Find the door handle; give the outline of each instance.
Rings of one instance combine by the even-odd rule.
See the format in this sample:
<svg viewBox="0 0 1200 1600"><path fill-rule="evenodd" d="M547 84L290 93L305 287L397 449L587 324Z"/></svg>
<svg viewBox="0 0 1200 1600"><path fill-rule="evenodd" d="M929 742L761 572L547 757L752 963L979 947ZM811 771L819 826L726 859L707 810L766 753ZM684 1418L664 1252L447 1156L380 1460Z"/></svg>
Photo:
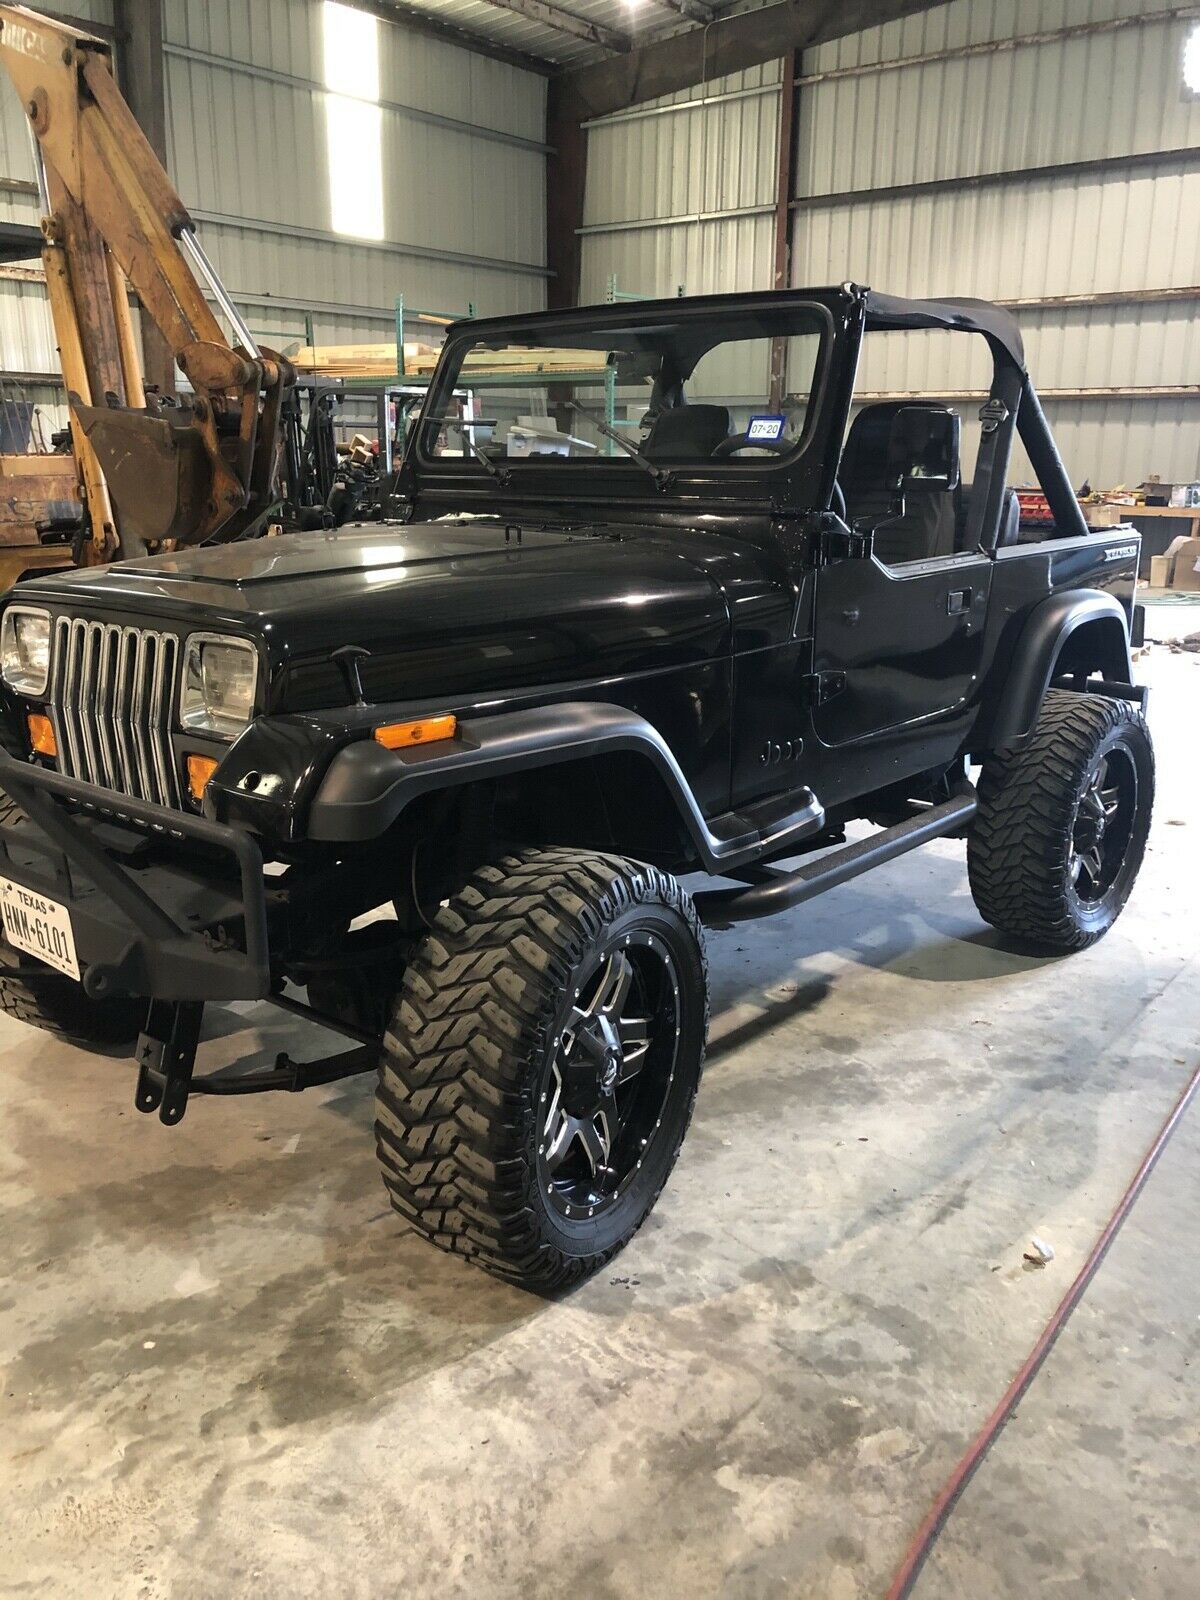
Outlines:
<svg viewBox="0 0 1200 1600"><path fill-rule="evenodd" d="M958 616L967 614L971 607L972 592L970 588L960 589L948 592L946 604L947 615Z"/></svg>

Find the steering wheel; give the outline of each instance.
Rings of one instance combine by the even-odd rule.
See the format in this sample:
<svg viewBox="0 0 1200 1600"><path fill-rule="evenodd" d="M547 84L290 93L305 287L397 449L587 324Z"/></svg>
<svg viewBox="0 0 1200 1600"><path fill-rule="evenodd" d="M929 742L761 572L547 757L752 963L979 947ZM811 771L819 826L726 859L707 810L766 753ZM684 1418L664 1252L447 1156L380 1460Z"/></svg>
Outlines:
<svg viewBox="0 0 1200 1600"><path fill-rule="evenodd" d="M721 441L712 452L710 459L719 460L735 455L746 449L762 450L772 454L781 455L789 453L794 449L795 441L787 440L751 439L747 434L731 436Z"/></svg>

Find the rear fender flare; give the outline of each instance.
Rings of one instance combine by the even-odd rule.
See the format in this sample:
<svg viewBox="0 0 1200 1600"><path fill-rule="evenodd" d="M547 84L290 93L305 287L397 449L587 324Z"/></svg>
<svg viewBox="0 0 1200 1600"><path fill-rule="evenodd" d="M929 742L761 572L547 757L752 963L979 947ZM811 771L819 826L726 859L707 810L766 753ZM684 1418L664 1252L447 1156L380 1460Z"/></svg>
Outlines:
<svg viewBox="0 0 1200 1600"><path fill-rule="evenodd" d="M1096 590L1070 590L1049 596L1035 607L1019 635L988 743L994 749L1017 747L1029 737L1069 641L1089 672L1097 672L1112 685L1133 683L1128 621L1124 607L1110 594Z"/></svg>

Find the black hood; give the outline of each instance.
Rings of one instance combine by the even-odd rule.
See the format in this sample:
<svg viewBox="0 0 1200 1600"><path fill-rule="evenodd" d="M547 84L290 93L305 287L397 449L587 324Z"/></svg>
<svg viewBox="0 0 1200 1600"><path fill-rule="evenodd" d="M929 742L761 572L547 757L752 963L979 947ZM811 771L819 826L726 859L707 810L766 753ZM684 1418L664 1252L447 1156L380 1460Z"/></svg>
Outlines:
<svg viewBox="0 0 1200 1600"><path fill-rule="evenodd" d="M273 676L272 709L302 710L333 706L345 700L344 678L329 657L339 646L356 643L370 652L362 668L363 687L371 700L396 700L600 677L693 664L727 648L728 619L721 591L678 547L647 530L509 526L494 518L392 525L366 524L204 548L35 580L22 592L74 612L171 623L180 628L243 634L263 640Z"/></svg>

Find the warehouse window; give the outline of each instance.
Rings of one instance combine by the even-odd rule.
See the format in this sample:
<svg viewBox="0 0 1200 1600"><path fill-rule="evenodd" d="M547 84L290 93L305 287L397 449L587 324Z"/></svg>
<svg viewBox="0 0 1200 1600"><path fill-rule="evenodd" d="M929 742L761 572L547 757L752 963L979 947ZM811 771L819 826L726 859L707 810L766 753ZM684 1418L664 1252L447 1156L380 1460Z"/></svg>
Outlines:
<svg viewBox="0 0 1200 1600"><path fill-rule="evenodd" d="M382 111L378 103L380 89L379 24L371 14L333 0L325 0L322 10L327 143L332 228L338 233L375 240L384 237L384 212L382 158Z"/></svg>
<svg viewBox="0 0 1200 1600"><path fill-rule="evenodd" d="M1185 86L1191 93L1200 94L1200 22L1191 28L1185 43L1183 62L1183 74Z"/></svg>

